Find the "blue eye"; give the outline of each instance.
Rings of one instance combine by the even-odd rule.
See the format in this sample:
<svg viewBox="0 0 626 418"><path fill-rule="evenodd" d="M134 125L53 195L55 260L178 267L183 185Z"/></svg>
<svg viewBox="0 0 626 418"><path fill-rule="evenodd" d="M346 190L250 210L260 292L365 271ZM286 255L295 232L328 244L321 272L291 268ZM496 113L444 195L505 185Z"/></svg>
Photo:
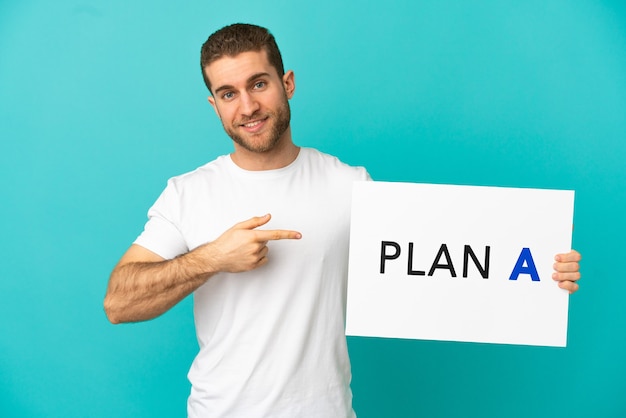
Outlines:
<svg viewBox="0 0 626 418"><path fill-rule="evenodd" d="M234 93L232 92L227 92L222 95L222 98L226 100L230 99L234 97Z"/></svg>
<svg viewBox="0 0 626 418"><path fill-rule="evenodd" d="M254 88L258 89L262 88L266 86L266 83L263 81L259 81L254 84Z"/></svg>

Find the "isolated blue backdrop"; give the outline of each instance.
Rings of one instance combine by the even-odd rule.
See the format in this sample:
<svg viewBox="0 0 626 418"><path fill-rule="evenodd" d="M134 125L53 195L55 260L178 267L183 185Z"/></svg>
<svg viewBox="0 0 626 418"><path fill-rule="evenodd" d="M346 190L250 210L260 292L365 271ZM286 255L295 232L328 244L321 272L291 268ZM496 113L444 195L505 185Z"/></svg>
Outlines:
<svg viewBox="0 0 626 418"><path fill-rule="evenodd" d="M143 227L147 210L171 176L190 170L232 149L207 101L198 63L200 45L213 30L238 20L269 26L278 39L287 67L295 70L298 88L292 103L294 140L300 145L317 147L353 164L364 165L377 180L576 189L574 246L584 254L582 290L571 298L569 338L566 349L461 343L350 338L355 408L360 417L473 417L626 417L626 316L623 271L626 201L626 7L622 1L471 1L399 0L347 2L320 0L314 2L270 1L72 1L0 0L0 174L2 178L0 292L0 417L183 417L189 387L185 376L196 349L190 298L160 318L141 324L112 326L103 315L102 300L111 268Z"/></svg>

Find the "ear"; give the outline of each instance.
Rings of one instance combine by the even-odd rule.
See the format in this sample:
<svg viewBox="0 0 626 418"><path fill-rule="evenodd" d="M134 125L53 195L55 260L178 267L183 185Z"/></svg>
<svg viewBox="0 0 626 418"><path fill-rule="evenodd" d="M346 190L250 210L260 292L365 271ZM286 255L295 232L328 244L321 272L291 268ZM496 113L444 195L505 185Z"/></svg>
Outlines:
<svg viewBox="0 0 626 418"><path fill-rule="evenodd" d="M284 88L288 99L292 98L295 92L295 76L293 71L289 70L283 75L282 79Z"/></svg>
<svg viewBox="0 0 626 418"><path fill-rule="evenodd" d="M208 97L208 101L211 105L217 116L221 119L219 112L216 105L214 97L211 95L209 96Z"/></svg>

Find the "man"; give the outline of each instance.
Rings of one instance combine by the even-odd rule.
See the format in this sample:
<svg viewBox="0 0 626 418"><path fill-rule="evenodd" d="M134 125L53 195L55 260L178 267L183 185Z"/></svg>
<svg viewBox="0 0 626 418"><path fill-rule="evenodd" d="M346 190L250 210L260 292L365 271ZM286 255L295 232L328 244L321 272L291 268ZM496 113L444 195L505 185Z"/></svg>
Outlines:
<svg viewBox="0 0 626 418"><path fill-rule="evenodd" d="M295 90L294 72L284 70L281 56L272 34L258 26L238 24L225 27L210 36L201 49L201 69L210 94L209 100L234 144L234 151L184 175L173 178L151 209L146 227L112 272L105 300L105 310L112 323L148 320L163 313L194 291L194 313L200 350L188 374L192 387L188 403L189 417L354 417L350 385L351 375L344 330L351 184L355 181L370 179L364 168L350 167L331 156L295 145L291 138L289 101ZM579 253L558 254L554 276L559 286L572 292L577 290Z"/></svg>

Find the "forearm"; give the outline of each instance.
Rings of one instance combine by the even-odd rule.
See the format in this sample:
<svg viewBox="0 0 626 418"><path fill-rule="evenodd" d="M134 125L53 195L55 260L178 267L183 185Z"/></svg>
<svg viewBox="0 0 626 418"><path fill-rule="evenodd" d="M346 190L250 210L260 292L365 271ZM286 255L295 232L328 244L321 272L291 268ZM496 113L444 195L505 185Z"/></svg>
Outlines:
<svg viewBox="0 0 626 418"><path fill-rule="evenodd" d="M111 275L104 303L106 313L111 323L134 322L152 319L164 313L195 290L204 283L216 272L206 260L202 258L194 251L173 259L155 262L129 262L116 267Z"/></svg>
<svg viewBox="0 0 626 418"><path fill-rule="evenodd" d="M268 246L266 241L284 239L301 239L300 232L285 230L255 230L270 220L270 214L260 217L255 217L237 224L226 231L214 241L203 245L186 254L172 260L165 260L158 255L138 245L132 245L124 255L111 275L104 304L107 316L112 323L141 321L151 319L165 312L204 283L213 275L218 272L238 273L258 268L267 263Z"/></svg>

